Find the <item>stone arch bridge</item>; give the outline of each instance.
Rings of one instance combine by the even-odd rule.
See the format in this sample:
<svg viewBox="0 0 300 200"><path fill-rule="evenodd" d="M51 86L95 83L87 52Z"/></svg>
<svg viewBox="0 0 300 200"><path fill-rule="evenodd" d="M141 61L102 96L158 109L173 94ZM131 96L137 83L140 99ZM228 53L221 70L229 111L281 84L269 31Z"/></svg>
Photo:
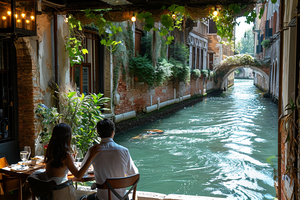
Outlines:
<svg viewBox="0 0 300 200"><path fill-rule="evenodd" d="M233 64L230 62L225 63L227 62L225 60L217 66L214 68L215 76L216 88L218 88L222 89L226 87L227 79L230 74L238 69L243 68L250 68L254 70L260 75L261 81L258 81L264 85L257 85L260 87L265 89L269 92L269 82L270 70L270 66L266 63L261 64L257 62L254 62L254 59L250 56L252 58L249 63L249 61L240 62L238 61ZM234 55L236 56L231 56L226 59L235 57L239 57L241 55ZM256 78L258 78L257 75Z"/></svg>

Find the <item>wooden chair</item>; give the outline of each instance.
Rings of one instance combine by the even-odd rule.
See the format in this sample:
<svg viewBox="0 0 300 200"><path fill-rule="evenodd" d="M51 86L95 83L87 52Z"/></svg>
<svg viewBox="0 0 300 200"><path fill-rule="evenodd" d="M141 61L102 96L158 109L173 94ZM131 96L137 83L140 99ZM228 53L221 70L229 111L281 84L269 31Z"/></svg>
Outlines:
<svg viewBox="0 0 300 200"><path fill-rule="evenodd" d="M0 173L0 200L5 200L9 199L14 200L26 200L30 198L31 194L29 190L25 188L25 189L26 190L22 189L23 185L22 179L20 178L9 176L10 175ZM9 166L9 165L5 157L1 157L3 158L0 158L0 168L1 168ZM15 191L13 190L18 190L18 193L10 194L11 191Z"/></svg>
<svg viewBox="0 0 300 200"><path fill-rule="evenodd" d="M17 199L22 200L22 183L21 179L13 177L11 177L8 175L7 175L0 173L0 200L3 199ZM0 168L6 167L9 166L9 165L5 157L1 157L3 158L0 158ZM15 195L8 194L12 191L17 189L19 189L19 190L18 194L13 194Z"/></svg>
<svg viewBox="0 0 300 200"><path fill-rule="evenodd" d="M35 199L35 197L39 197L40 200L47 200L58 199L54 197L59 197L59 199L72 199L72 194L71 196L68 192L71 190L66 187L72 186L74 189L72 180L69 180L61 184L57 185L55 181L53 180L43 180L39 178L38 174L31 174L27 179L28 182L32 193L32 199ZM74 193L74 197L75 199L75 195Z"/></svg>
<svg viewBox="0 0 300 200"><path fill-rule="evenodd" d="M108 189L108 194L109 200L111 200L111 191L118 199L122 200L125 200L128 196L131 191L133 190L133 200L136 200L136 192L137 184L139 180L140 174L137 174L129 176L120 178L109 178L102 184L94 183L91 188L92 189L98 188L99 189ZM131 185L131 187L126 194L122 197L114 190L117 189L118 189L130 187Z"/></svg>

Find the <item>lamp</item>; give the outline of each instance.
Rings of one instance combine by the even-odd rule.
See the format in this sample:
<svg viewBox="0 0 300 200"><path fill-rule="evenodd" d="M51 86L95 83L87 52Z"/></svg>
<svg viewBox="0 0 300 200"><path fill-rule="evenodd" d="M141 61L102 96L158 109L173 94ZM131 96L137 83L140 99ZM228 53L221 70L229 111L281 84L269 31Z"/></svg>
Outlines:
<svg viewBox="0 0 300 200"><path fill-rule="evenodd" d="M133 14L132 18L131 16L131 21L134 22L136 21L136 16Z"/></svg>
<svg viewBox="0 0 300 200"><path fill-rule="evenodd" d="M172 17L175 21L177 17L175 13L173 11Z"/></svg>
<svg viewBox="0 0 300 200"><path fill-rule="evenodd" d="M216 6L215 9L213 12L213 16L217 17L216 16L220 13L219 12Z"/></svg>
<svg viewBox="0 0 300 200"><path fill-rule="evenodd" d="M0 13L2 13L1 17L0 28L0 35L7 37L16 36L16 37L35 36L36 34L36 0L8 0L4 2L0 2Z"/></svg>

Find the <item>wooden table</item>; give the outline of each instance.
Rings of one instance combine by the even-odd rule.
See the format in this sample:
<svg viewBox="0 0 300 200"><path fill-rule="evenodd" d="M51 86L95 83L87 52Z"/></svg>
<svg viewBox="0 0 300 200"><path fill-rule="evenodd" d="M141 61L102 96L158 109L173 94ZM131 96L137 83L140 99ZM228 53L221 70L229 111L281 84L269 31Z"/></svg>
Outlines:
<svg viewBox="0 0 300 200"><path fill-rule="evenodd" d="M44 169L45 168L45 164L44 163L40 163L36 165L35 168L29 168L28 170L24 171L20 171L20 172L12 170L5 168L0 169L0 173L3 173L13 177L16 177L21 179L22 183L25 183L28 176L35 172L36 171L40 169ZM89 174L88 177L84 177L80 179L77 178L73 175L68 175L68 180L73 180L71 181L75 182L75 187L77 190L77 182L83 182L94 181L95 179L95 178L94 174Z"/></svg>
<svg viewBox="0 0 300 200"><path fill-rule="evenodd" d="M75 182L75 187L77 190L77 182L83 182L94 181L95 179L95 178L94 174L88 174L88 175L87 177L83 177L80 179L77 178L73 175L68 175L68 180L73 180L71 181Z"/></svg>
<svg viewBox="0 0 300 200"><path fill-rule="evenodd" d="M6 168L2 168L0 169L0 173L3 173L13 177L15 177L19 178L23 181L21 182L25 182L28 176L32 174L34 172L40 169L44 169L45 167L45 165L41 163L38 164L34 167L36 168L29 168L28 170L24 171L20 171L20 172L18 171L10 170Z"/></svg>

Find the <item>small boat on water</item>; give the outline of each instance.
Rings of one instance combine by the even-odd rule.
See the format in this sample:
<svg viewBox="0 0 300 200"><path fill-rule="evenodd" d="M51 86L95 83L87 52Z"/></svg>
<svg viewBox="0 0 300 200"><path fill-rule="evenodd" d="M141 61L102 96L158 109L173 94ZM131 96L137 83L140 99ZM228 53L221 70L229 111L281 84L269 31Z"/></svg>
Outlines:
<svg viewBox="0 0 300 200"><path fill-rule="evenodd" d="M146 138L152 136L156 136L161 134L165 131L157 129L151 129L153 130L149 130L144 133L142 133L134 137L131 138L134 139L139 139Z"/></svg>

